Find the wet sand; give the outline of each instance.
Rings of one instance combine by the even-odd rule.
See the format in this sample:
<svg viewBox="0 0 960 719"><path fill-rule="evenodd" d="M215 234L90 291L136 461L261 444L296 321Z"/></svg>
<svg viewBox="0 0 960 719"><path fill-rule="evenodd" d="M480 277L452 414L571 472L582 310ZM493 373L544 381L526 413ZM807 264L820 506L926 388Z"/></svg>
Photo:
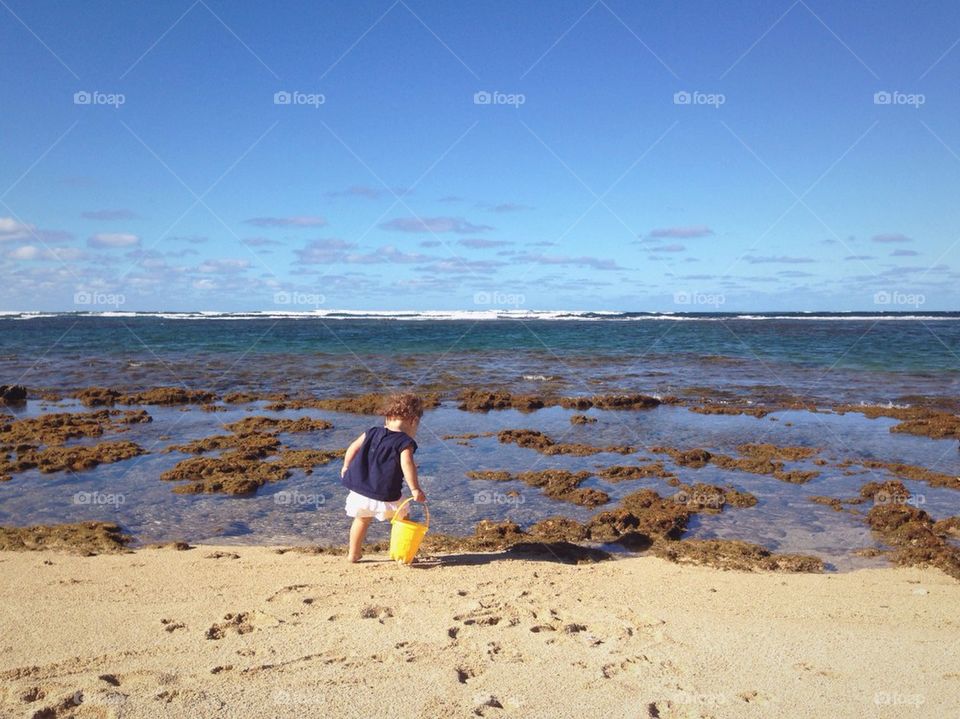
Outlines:
<svg viewBox="0 0 960 719"><path fill-rule="evenodd" d="M960 699L960 629L954 612L960 603L960 584L935 569L868 569L836 575L748 573L672 564L652 556L580 565L481 552L441 556L404 568L374 554L352 567L341 557L250 547L197 546L189 550L153 549L86 557L58 552L0 552L0 715L15 717L301 717L306 716L485 717L952 717Z"/></svg>

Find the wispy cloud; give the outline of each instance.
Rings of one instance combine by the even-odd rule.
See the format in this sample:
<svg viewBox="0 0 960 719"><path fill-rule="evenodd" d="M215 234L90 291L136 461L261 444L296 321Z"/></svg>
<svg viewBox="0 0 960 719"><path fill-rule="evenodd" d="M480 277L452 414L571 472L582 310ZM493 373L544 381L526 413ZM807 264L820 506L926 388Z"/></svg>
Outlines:
<svg viewBox="0 0 960 719"><path fill-rule="evenodd" d="M257 236L259 237L252 237L241 240L242 244L252 247L277 246L285 244L281 242L273 239Z"/></svg>
<svg viewBox="0 0 960 719"><path fill-rule="evenodd" d="M209 259L200 264L197 269L200 272L207 274L231 274L243 271L250 267L250 261L245 259L224 258L226 259Z"/></svg>
<svg viewBox="0 0 960 719"><path fill-rule="evenodd" d="M899 248L890 253L890 256L897 257L908 257L919 256L921 252L909 249Z"/></svg>
<svg viewBox="0 0 960 719"><path fill-rule="evenodd" d="M97 233L88 238L87 243L89 247L102 249L111 248L123 248L136 247L140 245L140 239L137 235L128 233Z"/></svg>
<svg viewBox="0 0 960 719"><path fill-rule="evenodd" d="M352 264L411 263L419 263L435 259L430 256L418 253L409 253L401 250L391 245L385 245L367 253L360 253L350 254L346 256L345 261Z"/></svg>
<svg viewBox="0 0 960 719"><path fill-rule="evenodd" d="M289 217L258 217L250 218L243 221L247 224L260 227L288 227L297 228L326 226L328 223L325 218L317 216L293 216Z"/></svg>
<svg viewBox="0 0 960 719"><path fill-rule="evenodd" d="M591 268L597 270L622 270L627 269L617 264L616 260L586 256L570 256L548 255L533 253L525 253L517 256L516 261L545 265L572 265Z"/></svg>
<svg viewBox="0 0 960 719"><path fill-rule="evenodd" d="M81 217L85 219L104 221L131 220L140 218L137 214L131 210L127 209L100 209L102 210L85 211L81 213Z"/></svg>
<svg viewBox="0 0 960 719"><path fill-rule="evenodd" d="M668 239L688 239L699 238L713 235L714 231L709 227L705 225L694 225L690 226L681 226L652 229L648 236L651 238Z"/></svg>
<svg viewBox="0 0 960 719"><path fill-rule="evenodd" d="M386 197L403 196L413 192L407 188L392 188L392 191L385 188L380 188L362 185L355 185L342 190L326 192L325 197L335 198L344 197L353 197L371 200L378 200Z"/></svg>
<svg viewBox="0 0 960 719"><path fill-rule="evenodd" d="M677 253L686 251L686 247L681 244L674 243L671 244L656 246L648 248L648 251L652 253Z"/></svg>
<svg viewBox="0 0 960 719"><path fill-rule="evenodd" d="M415 217L396 218L379 225L382 230L419 233L441 233L450 232L460 234L468 234L479 233L495 229L487 225L477 225L458 217L431 217L427 218Z"/></svg>
<svg viewBox="0 0 960 719"><path fill-rule="evenodd" d="M778 256L756 256L748 255L743 258L751 264L802 264L815 262L814 258L804 257Z"/></svg>
<svg viewBox="0 0 960 719"><path fill-rule="evenodd" d="M467 239L461 239L457 241L457 244L470 248L479 249L501 247L515 244L511 241L503 240L494 240L479 238L471 238Z"/></svg>
<svg viewBox="0 0 960 719"><path fill-rule="evenodd" d="M520 212L534 209L533 207L524 204L511 202L503 202L505 203L493 204L494 205L487 204L481 205L482 208L491 212L500 213Z"/></svg>
<svg viewBox="0 0 960 719"><path fill-rule="evenodd" d="M872 237L873 242L885 244L898 243L908 243L914 241L905 235L898 233L888 233L886 234L879 234Z"/></svg>
<svg viewBox="0 0 960 719"><path fill-rule="evenodd" d="M356 249L357 245L352 242L335 238L319 238L309 242L302 248L295 251L301 264L326 264L343 261L348 251Z"/></svg>

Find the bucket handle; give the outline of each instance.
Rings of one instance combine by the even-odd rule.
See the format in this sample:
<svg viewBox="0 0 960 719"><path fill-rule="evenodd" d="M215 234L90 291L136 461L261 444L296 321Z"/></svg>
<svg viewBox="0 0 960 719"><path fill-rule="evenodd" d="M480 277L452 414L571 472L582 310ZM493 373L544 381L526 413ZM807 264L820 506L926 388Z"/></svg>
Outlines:
<svg viewBox="0 0 960 719"><path fill-rule="evenodd" d="M392 523L395 517L396 518L402 508L409 502L413 500L413 497L409 497L400 504L394 514L394 518L390 518ZM430 519L430 515L428 507L426 502L423 502L423 507L425 511L425 526L429 529Z"/></svg>

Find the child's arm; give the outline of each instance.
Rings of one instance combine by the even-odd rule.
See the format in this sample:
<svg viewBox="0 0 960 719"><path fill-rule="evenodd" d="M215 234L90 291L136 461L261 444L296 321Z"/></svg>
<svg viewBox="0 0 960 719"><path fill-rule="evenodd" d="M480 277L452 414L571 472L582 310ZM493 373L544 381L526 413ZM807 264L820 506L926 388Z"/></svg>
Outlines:
<svg viewBox="0 0 960 719"><path fill-rule="evenodd" d="M418 474L417 467L414 461L412 448L408 447L401 452L400 457L401 468L403 473L404 479L408 485L412 493L414 501L421 502L426 502L426 496L420 487L418 481Z"/></svg>
<svg viewBox="0 0 960 719"><path fill-rule="evenodd" d="M362 445L365 439L365 433L363 433L348 446L344 458L344 462L340 474L342 478L345 474L350 463Z"/></svg>

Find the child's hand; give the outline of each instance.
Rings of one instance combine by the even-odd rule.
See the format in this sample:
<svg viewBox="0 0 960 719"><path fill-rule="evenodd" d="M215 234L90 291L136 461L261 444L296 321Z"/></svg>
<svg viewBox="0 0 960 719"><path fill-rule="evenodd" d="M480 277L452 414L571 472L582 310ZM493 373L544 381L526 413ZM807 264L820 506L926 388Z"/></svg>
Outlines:
<svg viewBox="0 0 960 719"><path fill-rule="evenodd" d="M343 478L347 471L347 464L343 465L341 469L340 474L341 479Z"/></svg>
<svg viewBox="0 0 960 719"><path fill-rule="evenodd" d="M421 502L422 503L427 501L426 495L422 490L418 489L413 491L413 500L417 502Z"/></svg>

